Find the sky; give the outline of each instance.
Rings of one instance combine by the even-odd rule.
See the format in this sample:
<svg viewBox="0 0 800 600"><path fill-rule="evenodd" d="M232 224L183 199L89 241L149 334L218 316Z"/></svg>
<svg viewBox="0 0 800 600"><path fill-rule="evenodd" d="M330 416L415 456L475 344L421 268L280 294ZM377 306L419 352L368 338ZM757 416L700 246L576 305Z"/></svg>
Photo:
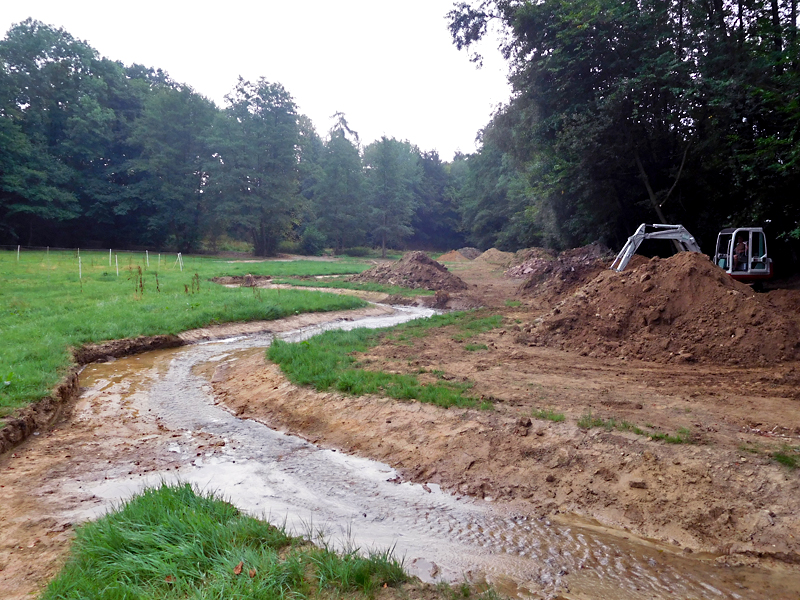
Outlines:
<svg viewBox="0 0 800 600"><path fill-rule="evenodd" d="M125 2L85 0L28 0L6 4L0 13L0 28L4 37L11 26L30 17L66 31L96 49L101 55L128 65L135 63L166 70L174 80L187 84L222 107L239 76L255 82L259 77L282 84L294 98L300 112L311 118L318 133L324 138L334 123L330 116L341 111L365 145L384 135L411 142L423 151L437 150L442 160L451 161L454 152L474 153L476 133L488 123L495 109L510 98L506 66L494 42L483 42L479 48L485 63L480 70L452 44L445 17L455 0L298 0L227 1L219 2L173 0Z"/></svg>

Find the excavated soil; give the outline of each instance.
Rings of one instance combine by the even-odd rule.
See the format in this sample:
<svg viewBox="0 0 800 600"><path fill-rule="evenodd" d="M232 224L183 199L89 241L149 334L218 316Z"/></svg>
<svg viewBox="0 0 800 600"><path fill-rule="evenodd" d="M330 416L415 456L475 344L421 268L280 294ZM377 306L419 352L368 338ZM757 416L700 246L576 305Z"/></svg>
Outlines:
<svg viewBox="0 0 800 600"><path fill-rule="evenodd" d="M620 272L606 270L554 307L527 336L520 336L519 342L578 351L583 355L645 360L659 362L679 361L688 362L699 361L730 365L767 366L800 358L800 329L796 320L796 298L787 292L770 300L777 293L757 294L750 287L732 279L701 254L684 252L665 260L654 259L636 268Z"/></svg>
<svg viewBox="0 0 800 600"><path fill-rule="evenodd" d="M416 251L405 254L402 259L395 263L382 264L347 279L353 282L370 282L401 286L413 289L426 289L435 291L452 292L466 289L467 285L458 277L449 272L448 268L421 252Z"/></svg>
<svg viewBox="0 0 800 600"><path fill-rule="evenodd" d="M495 248L491 248L474 259L476 260L498 265L505 267L509 267L515 260L515 256L513 253L500 251Z"/></svg>

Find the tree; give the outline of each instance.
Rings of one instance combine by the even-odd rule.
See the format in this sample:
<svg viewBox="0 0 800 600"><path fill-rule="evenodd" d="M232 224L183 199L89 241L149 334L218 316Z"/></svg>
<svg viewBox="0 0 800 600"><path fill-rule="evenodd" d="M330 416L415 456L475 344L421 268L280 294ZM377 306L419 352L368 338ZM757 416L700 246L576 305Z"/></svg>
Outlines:
<svg viewBox="0 0 800 600"><path fill-rule="evenodd" d="M795 1L649 0L545 0L535 3L486 0L472 5L461 3L449 14L451 34L458 48L469 48L486 33L490 20L501 24L507 34L501 50L509 61L514 97L495 119L505 120L511 133L503 148L528 170L536 204L558 220L561 242L568 245L596 240L619 245L640 221L681 222L709 238L723 223L784 218L800 173L792 157L800 136L792 108L800 91ZM793 227L800 217L798 206L787 223Z"/></svg>
<svg viewBox="0 0 800 600"><path fill-rule="evenodd" d="M418 150L409 143L384 136L379 140L365 147L364 158L367 177L367 197L369 201L370 219L373 239L381 245L383 258L385 258L387 243L401 243L413 233L411 224L418 201L415 195L415 189L421 178L421 171L418 160Z"/></svg>
<svg viewBox="0 0 800 600"><path fill-rule="evenodd" d="M315 198L315 228L324 234L337 253L347 247L357 245L363 241L366 231L366 216L367 206L364 200L364 173L358 148L348 139L343 129L333 128L320 158L321 175L314 190Z"/></svg>
<svg viewBox="0 0 800 600"><path fill-rule="evenodd" d="M414 231L411 243L415 245L439 249L445 249L463 246L464 238L460 231L460 217L455 197L448 193L451 181L448 165L442 162L437 151L429 151L421 154L419 159L421 171L421 178L416 192L418 202L412 223Z"/></svg>
<svg viewBox="0 0 800 600"><path fill-rule="evenodd" d="M274 255L280 241L290 227L293 210L297 202L299 145L298 117L292 96L279 83L271 83L262 78L255 83L240 79L233 92L227 97L228 107L217 118L210 134L210 142L216 151L213 160L209 165L210 178L210 190L213 194L214 211L217 216L229 220L231 226L245 233L252 239L256 256Z"/></svg>
<svg viewBox="0 0 800 600"><path fill-rule="evenodd" d="M150 239L159 246L169 240L169 245L183 251L196 250L207 227L209 209L204 187L208 178L203 166L208 163L211 153L206 143L208 130L216 111L214 105L187 86L160 86L147 96L142 116L137 120L130 139L140 148L140 156L129 163L132 169L143 172L143 176L138 185L139 195L152 209L147 225Z"/></svg>

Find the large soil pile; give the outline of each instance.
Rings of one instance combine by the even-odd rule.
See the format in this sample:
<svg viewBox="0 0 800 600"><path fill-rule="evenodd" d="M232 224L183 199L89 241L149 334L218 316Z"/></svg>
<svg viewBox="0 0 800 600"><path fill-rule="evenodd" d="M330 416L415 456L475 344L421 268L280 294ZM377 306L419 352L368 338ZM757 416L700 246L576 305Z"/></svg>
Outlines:
<svg viewBox="0 0 800 600"><path fill-rule="evenodd" d="M527 278L520 287L520 293L527 295L547 296L552 298L569 293L578 287L590 281L606 268L613 258L613 253L603 245L597 243L563 252L554 257L545 251L530 253L525 261L508 269L505 274L512 278Z"/></svg>
<svg viewBox="0 0 800 600"><path fill-rule="evenodd" d="M607 269L561 303L533 329L528 337L522 335L519 341L577 351L592 356L626 357L661 362L673 360L691 361L699 360L723 364L750 366L770 364L800 358L800 328L791 316L784 312L765 295L756 294L747 286L732 279L701 254L684 252L665 260L655 258L637 268L619 273Z"/></svg>
<svg viewBox="0 0 800 600"><path fill-rule="evenodd" d="M446 267L431 259L422 252L411 252L404 255L402 259L395 263L379 265L352 277L347 280L354 282L372 282L390 285L396 285L414 289L421 288L436 291L457 291L467 289L467 284L462 280L448 271Z"/></svg>
<svg viewBox="0 0 800 600"><path fill-rule="evenodd" d="M510 266L514 261L515 257L513 253L501 251L495 248L490 248L490 249L479 255L475 260L503 266L504 267Z"/></svg>

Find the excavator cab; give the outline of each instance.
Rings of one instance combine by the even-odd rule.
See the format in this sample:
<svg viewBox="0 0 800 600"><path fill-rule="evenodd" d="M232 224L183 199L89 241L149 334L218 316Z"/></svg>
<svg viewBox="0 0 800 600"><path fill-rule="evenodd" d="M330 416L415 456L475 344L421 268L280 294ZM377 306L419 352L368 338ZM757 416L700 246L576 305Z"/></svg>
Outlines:
<svg viewBox="0 0 800 600"><path fill-rule="evenodd" d="M733 278L746 283L756 283L771 278L773 274L773 266L772 261L767 254L766 238L762 228L758 227L743 227L739 228L726 228L719 232L713 261Z"/></svg>

